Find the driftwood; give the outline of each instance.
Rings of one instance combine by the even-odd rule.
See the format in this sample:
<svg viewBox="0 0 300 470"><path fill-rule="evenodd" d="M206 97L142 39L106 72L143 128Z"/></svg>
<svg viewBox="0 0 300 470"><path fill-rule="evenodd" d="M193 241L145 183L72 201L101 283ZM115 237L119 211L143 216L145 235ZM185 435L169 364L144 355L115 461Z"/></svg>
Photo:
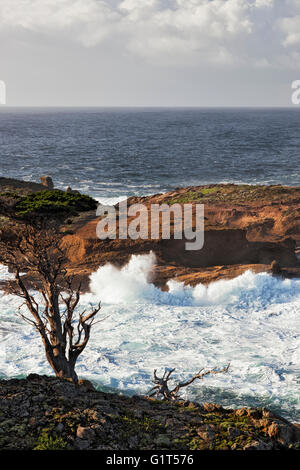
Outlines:
<svg viewBox="0 0 300 470"><path fill-rule="evenodd" d="M152 381L155 385L148 393L148 397L157 397L162 396L164 400L169 401L175 401L181 398L178 393L180 389L185 387L193 383L196 379L202 380L206 376L212 374L227 373L229 369L230 365L229 363L227 366L219 370L215 368L211 370L204 371L202 368L197 374L195 374L192 378L185 382L177 384L173 389L169 389L168 383L175 369L165 370L164 374L161 378L157 376L157 369L154 370L154 380Z"/></svg>

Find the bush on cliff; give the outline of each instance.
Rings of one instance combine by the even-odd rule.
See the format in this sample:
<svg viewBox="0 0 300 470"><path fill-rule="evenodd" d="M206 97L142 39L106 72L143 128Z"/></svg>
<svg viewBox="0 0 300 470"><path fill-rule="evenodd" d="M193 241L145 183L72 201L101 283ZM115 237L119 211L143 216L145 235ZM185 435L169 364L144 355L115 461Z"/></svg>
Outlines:
<svg viewBox="0 0 300 470"><path fill-rule="evenodd" d="M54 215L73 213L84 211L95 210L97 207L97 202L89 196L78 193L69 193L59 190L51 190L47 191L41 191L29 194L21 199L16 205L16 214L23 217L28 215L51 214L56 214Z"/></svg>

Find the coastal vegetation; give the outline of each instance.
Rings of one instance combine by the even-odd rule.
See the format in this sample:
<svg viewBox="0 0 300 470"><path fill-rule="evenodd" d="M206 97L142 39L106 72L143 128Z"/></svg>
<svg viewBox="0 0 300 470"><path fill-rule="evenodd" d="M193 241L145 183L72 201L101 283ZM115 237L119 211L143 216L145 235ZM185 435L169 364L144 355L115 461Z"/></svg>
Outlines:
<svg viewBox="0 0 300 470"><path fill-rule="evenodd" d="M230 184L219 184L217 185L200 186L191 189L187 188L181 195L179 190L178 195L172 196L167 200L168 204L172 205L176 203L184 204L185 203L240 203L260 201L267 201L272 202L277 200L284 202L292 202L300 198L300 191L299 187L284 187L280 185L269 186L267 185L248 185L244 184L240 185Z"/></svg>
<svg viewBox="0 0 300 470"><path fill-rule="evenodd" d="M10 212L15 214L18 217L27 218L25 217L55 215L53 216L66 215L75 215L81 212L92 210L96 210L97 206L97 202L89 196L74 192L67 192L59 190L41 190L43 191L33 192L23 196L13 192L8 192L0 193L0 203L2 203L2 208L6 206L10 208Z"/></svg>

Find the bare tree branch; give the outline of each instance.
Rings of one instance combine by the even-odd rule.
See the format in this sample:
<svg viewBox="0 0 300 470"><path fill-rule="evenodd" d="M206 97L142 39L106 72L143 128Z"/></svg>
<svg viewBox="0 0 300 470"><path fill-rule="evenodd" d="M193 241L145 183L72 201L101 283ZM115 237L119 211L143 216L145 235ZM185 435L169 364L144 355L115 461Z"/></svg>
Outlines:
<svg viewBox="0 0 300 470"><path fill-rule="evenodd" d="M84 311L77 315L76 310L79 306L81 287L80 282L75 289L73 279L68 277L66 267L67 259L61 247L61 234L53 227L49 227L46 222L40 221L38 227L30 225L24 225L21 230L0 232L0 262L9 266L15 274L15 284L12 288L13 293L24 299L24 303L33 318L31 319L19 311L20 317L39 332L44 345L47 360L57 376L69 379L76 383L78 379L75 370L76 361L87 345L95 318L101 308L100 303L88 312ZM42 297L42 302L38 302L27 286L21 274L24 271L36 276L38 282L37 289ZM73 329L77 322L76 330Z"/></svg>
<svg viewBox="0 0 300 470"><path fill-rule="evenodd" d="M217 368L203 372L204 369L202 369L196 374L192 378L185 382L177 384L173 389L169 389L168 383L172 375L176 369L167 370L166 368L162 378L157 377L157 369L154 370L154 378L153 383L156 385L148 392L148 396L151 397L155 396L157 397L162 396L164 400L169 401L177 401L180 397L178 394L179 390L193 383L196 379L202 380L206 376L212 374L227 373L231 364L229 364L222 369L217 369Z"/></svg>

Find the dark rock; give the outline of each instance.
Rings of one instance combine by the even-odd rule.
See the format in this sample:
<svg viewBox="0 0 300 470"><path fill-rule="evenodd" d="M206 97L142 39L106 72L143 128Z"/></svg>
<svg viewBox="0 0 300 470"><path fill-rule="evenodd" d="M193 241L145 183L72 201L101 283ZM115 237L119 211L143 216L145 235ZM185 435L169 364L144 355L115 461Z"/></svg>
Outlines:
<svg viewBox="0 0 300 470"><path fill-rule="evenodd" d="M159 434L155 440L155 444L159 447L169 447L171 443L170 439L167 435L163 434Z"/></svg>
<svg viewBox="0 0 300 470"><path fill-rule="evenodd" d="M61 423L60 423L56 426L55 430L59 433L62 433L64 429L64 425Z"/></svg>
<svg viewBox="0 0 300 470"><path fill-rule="evenodd" d="M89 447L89 442L87 440L79 439L81 438L76 438L74 442L74 448L77 450L87 450Z"/></svg>
<svg viewBox="0 0 300 470"><path fill-rule="evenodd" d="M24 380L0 380L0 450L14 449L29 450L34 448L46 432L46 438L43 442L45 446L55 443L55 445L78 450L133 450L141 448L146 450L165 449L187 449L208 450L212 447L217 450L234 449L256 450L299 449L300 427L264 409L245 408L240 410L223 409L220 405L206 403L203 407L191 401L187 407L184 402L174 404L135 397L134 399L116 394L109 394L89 389L88 382L78 386L57 378L33 374Z"/></svg>
<svg viewBox="0 0 300 470"><path fill-rule="evenodd" d="M272 446L273 447L271 443L267 443L260 441L252 441L244 446L243 449L244 450L272 450Z"/></svg>
<svg viewBox="0 0 300 470"><path fill-rule="evenodd" d="M223 407L220 405L212 403L204 403L203 405L203 409L208 412L220 411L223 410Z"/></svg>
<svg viewBox="0 0 300 470"><path fill-rule="evenodd" d="M91 381L83 379L80 379L78 382L78 386L80 387L82 391L85 390L94 391L96 390L94 386Z"/></svg>
<svg viewBox="0 0 300 470"><path fill-rule="evenodd" d="M54 188L54 186L52 178L49 176L40 176L41 184L45 187L50 190L53 190Z"/></svg>
<svg viewBox="0 0 300 470"><path fill-rule="evenodd" d="M270 268L273 275L280 275L282 272L280 265L278 261L274 260L275 261L272 261Z"/></svg>

